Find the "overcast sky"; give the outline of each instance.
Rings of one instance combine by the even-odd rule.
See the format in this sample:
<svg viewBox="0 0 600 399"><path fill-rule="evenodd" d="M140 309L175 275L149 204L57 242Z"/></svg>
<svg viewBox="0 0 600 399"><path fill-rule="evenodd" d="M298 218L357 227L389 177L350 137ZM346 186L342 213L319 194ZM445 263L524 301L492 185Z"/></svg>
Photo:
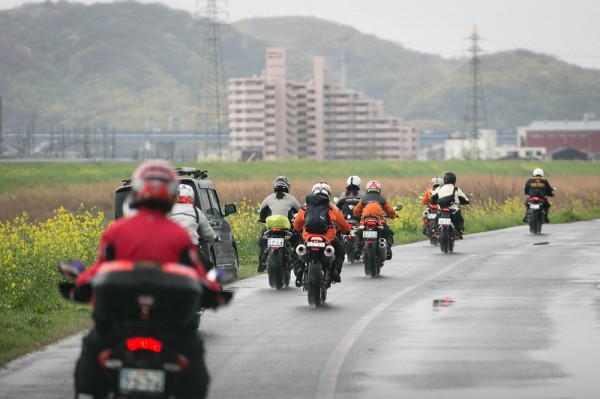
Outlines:
<svg viewBox="0 0 600 399"><path fill-rule="evenodd" d="M294 15L313 16L351 26L364 33L368 33L403 44L407 48L448 57L467 56L468 38L475 23L482 38L480 45L485 54L505 50L519 48L552 55L566 62L588 68L600 69L600 0L226 0L218 0L222 7L227 10L230 22L253 17L286 16ZM160 2L170 7L190 11L196 9L196 0L138 0L144 3ZM14 8L28 2L40 2L40 0L0 0L0 9ZM82 3L111 2L115 0L78 0Z"/></svg>

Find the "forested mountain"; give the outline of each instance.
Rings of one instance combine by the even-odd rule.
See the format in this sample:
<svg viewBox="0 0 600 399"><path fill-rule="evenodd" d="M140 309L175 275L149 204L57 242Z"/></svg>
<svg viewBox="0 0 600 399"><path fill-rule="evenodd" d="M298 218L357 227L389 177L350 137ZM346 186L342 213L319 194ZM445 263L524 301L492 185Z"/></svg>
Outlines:
<svg viewBox="0 0 600 399"><path fill-rule="evenodd" d="M3 98L4 129L22 127L34 119L37 126L52 127L60 124L97 126L106 125L130 129L141 128L151 118L156 127L166 127L169 115L181 115L188 128L192 128L197 107L203 29L190 14L162 6L123 2L88 6L65 2L47 2L0 12L0 94ZM265 48L269 46L287 47L289 79L308 80L312 71L312 56L325 55L330 79L340 81L340 56L346 57L348 87L365 92L369 97L384 100L387 113L399 117L424 129L446 132L462 128L470 82L469 58L451 60L406 49L402 45L360 33L353 28L313 18L301 17L242 20L228 28L222 35L223 60L226 77L243 77L261 73L264 68ZM482 56L481 68L488 127L509 131L537 119L561 120L582 118L583 113L600 113L600 70L589 70L570 65L549 56L518 50Z"/></svg>

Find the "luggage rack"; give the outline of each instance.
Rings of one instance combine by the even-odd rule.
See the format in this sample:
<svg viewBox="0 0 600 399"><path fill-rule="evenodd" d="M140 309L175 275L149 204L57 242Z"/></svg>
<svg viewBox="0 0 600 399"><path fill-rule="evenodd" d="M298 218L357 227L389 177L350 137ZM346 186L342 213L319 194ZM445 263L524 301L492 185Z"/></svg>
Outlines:
<svg viewBox="0 0 600 399"><path fill-rule="evenodd" d="M193 167L181 167L175 169L179 176L193 176L193 178L200 179L206 179L208 176L208 171L206 170L202 171L197 169Z"/></svg>

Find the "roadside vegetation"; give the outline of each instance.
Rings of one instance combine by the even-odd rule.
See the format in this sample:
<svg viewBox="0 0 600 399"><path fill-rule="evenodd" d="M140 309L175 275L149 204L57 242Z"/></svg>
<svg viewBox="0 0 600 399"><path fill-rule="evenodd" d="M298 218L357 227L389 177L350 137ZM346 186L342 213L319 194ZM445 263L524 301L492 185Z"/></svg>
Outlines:
<svg viewBox="0 0 600 399"><path fill-rule="evenodd" d="M78 259L88 266L95 260L98 240L102 232L111 221L114 189L120 185L120 180L129 176L137 164L82 164L77 166L66 164L28 165L0 165L0 208L4 215L8 206L18 215L9 217L0 216L0 338L0 366L17 357L91 325L89 306L69 303L60 296L57 285L61 278L57 266L60 260ZM395 245L426 239L421 233L421 215L424 207L418 198L427 188L430 178L450 168L458 173L458 184L465 192L473 192L472 205L464 207L467 234L519 225L524 212L522 186L536 164L528 163L461 162L418 163L388 162L311 164L305 162L237 164L217 163L198 166L208 170L218 189L223 203L235 202L239 211L230 217L241 261L240 279L255 275L257 254L256 240L262 226L257 221L256 211L262 199L272 191L271 182L275 174L285 174L292 179L292 192L301 202L315 180L328 180L337 194L341 193L348 174L357 173L365 180L375 177L382 181L385 194L394 205L403 204L403 208L391 225L395 233ZM595 178L597 166L591 163L563 162L542 165L552 184L558 187L557 197L552 200L551 223L563 223L600 217L600 179ZM56 206L67 197L69 207ZM105 201L104 210L97 204ZM524 226L523 234L529 234Z"/></svg>

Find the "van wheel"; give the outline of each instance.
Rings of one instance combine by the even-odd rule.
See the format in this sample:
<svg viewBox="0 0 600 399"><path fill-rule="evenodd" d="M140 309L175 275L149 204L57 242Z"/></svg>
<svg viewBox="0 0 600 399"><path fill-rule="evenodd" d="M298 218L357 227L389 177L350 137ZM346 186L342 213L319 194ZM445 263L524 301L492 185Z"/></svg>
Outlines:
<svg viewBox="0 0 600 399"><path fill-rule="evenodd" d="M233 245L232 248L232 269L236 278L238 277L239 271L239 261L237 249L235 245Z"/></svg>

